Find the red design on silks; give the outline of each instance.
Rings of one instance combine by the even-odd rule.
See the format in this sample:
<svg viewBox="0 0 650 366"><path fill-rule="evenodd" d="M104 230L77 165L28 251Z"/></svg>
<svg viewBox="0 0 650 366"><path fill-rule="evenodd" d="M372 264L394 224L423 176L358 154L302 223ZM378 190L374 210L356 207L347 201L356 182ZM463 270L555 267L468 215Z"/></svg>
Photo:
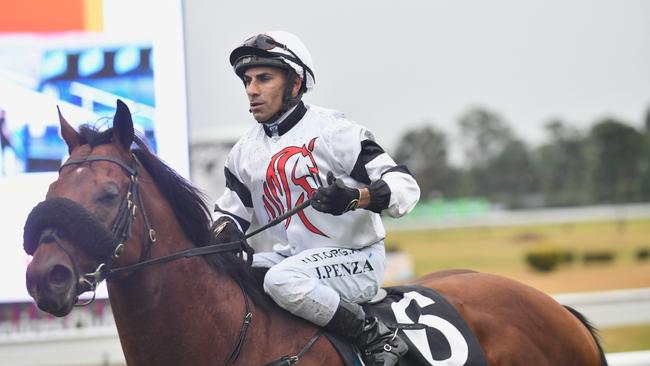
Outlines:
<svg viewBox="0 0 650 366"><path fill-rule="evenodd" d="M296 146L288 146L272 156L266 172L266 179L263 185L263 200L265 209L270 218L273 219L304 202L306 198L310 199L314 191L322 185L319 175L319 169L312 153L314 149L316 136L308 144L304 144L300 147ZM329 237L311 223L302 210L297 215L305 227L313 233L327 237ZM294 201L292 197L292 191L294 187L299 187L303 190ZM291 222L292 217L288 217L285 223L286 229ZM295 175L300 174L298 169L307 173L300 176Z"/></svg>

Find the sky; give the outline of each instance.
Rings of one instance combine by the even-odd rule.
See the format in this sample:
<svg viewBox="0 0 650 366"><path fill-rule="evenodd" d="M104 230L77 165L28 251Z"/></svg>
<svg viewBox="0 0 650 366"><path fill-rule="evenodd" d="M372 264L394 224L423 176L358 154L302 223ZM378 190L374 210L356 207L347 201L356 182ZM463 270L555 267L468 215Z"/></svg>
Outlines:
<svg viewBox="0 0 650 366"><path fill-rule="evenodd" d="M230 68L228 57L230 51L245 39L257 33L281 29L296 33L309 48L315 62L316 89L303 97L306 102L342 111L350 118L371 129L385 150L394 151L399 139L406 131L429 123L445 131L455 147L458 141L457 120L472 107L484 107L498 114L512 126L518 136L536 145L545 139L544 125L552 119L559 118L583 131L604 117L615 117L639 128L650 105L650 2L597 0L545 1L492 0L488 1L339 1L315 2L293 1L272 2L256 0L223 3L206 0L187 0L184 6L188 103L191 141L236 138L255 123L250 115L243 87Z"/></svg>

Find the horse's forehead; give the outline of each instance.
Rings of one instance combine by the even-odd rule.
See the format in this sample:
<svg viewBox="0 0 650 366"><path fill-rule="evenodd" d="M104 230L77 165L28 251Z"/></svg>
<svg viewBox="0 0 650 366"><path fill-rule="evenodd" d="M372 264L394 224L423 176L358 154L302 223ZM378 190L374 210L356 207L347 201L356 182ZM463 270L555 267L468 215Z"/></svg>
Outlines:
<svg viewBox="0 0 650 366"><path fill-rule="evenodd" d="M100 180L109 177L120 180L120 174L115 174L121 171L120 167L114 163L107 161L92 161L92 170L89 164L72 164L65 168L54 183L50 187L48 196L68 195L70 190L79 192L87 192L99 187ZM109 144L94 146L84 145L80 146L72 152L69 160L83 160L91 156L104 156L113 158L119 160L123 159L118 149ZM128 176L122 180L128 181Z"/></svg>
<svg viewBox="0 0 650 366"><path fill-rule="evenodd" d="M72 152L71 157L76 158L83 158L90 155L98 155L111 156L115 158L121 158L120 150L113 144L108 144L101 144L96 146L92 146L88 144L82 145L80 146Z"/></svg>
<svg viewBox="0 0 650 366"><path fill-rule="evenodd" d="M73 150L70 157L76 159L85 157L91 154L92 148L91 146L86 144L87 145L82 145Z"/></svg>
<svg viewBox="0 0 650 366"><path fill-rule="evenodd" d="M118 148L113 144L104 144L98 145L93 147L87 144L81 146L74 150L70 156L69 160L83 160L89 157L97 157L99 156L104 157L108 157L113 159L122 161L126 161L128 157ZM97 165L102 166L101 161L96 161ZM113 163L109 163L104 166L110 167Z"/></svg>

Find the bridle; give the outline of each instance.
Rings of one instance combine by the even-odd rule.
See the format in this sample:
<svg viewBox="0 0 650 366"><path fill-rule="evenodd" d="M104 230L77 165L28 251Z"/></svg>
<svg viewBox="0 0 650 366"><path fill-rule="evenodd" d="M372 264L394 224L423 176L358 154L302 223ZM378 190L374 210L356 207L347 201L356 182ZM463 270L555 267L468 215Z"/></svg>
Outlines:
<svg viewBox="0 0 650 366"><path fill-rule="evenodd" d="M110 231L115 239L115 245L112 251L112 255L99 264L97 268L94 272L83 274L80 279L86 286L86 291L93 291L92 299L80 305L88 305L94 300L97 287L103 280L109 278L113 269L114 261L118 259L124 251L126 242L131 233L132 225L137 215L138 205L140 206L148 234L145 256L145 260L150 257L153 245L156 241L156 232L151 225L143 203L142 197L139 193L139 177L137 167L139 163L135 154L132 154L134 164L132 166L110 156L104 155L91 155L78 159L71 159L62 164L59 171L68 166L82 164L87 162L100 161L107 161L115 164L119 166L126 172L129 177L129 186L124 200L120 205L118 212Z"/></svg>
<svg viewBox="0 0 650 366"><path fill-rule="evenodd" d="M78 281L83 284L84 292L93 291L92 299L76 305L81 306L89 305L94 301L97 287L104 280L109 280L121 274L130 273L150 265L172 261L178 259L234 251L240 253L246 252L251 260L253 251L245 240L281 222L309 206L312 200L308 200L279 216L265 225L248 234L241 240L192 248L157 258L151 258L152 247L156 241L156 232L151 225L146 211L142 197L139 192L139 177L137 168L140 163L136 155L132 153L133 165L128 165L119 160L107 155L91 155L78 159L70 159L60 166L59 172L67 166L77 165L94 161L107 161L118 165L129 175L129 185L125 199L121 204L114 222L110 231L115 239L115 245L109 258L100 263L94 272L83 274ZM134 264L117 268L113 268L114 263L124 251L126 242L130 236L133 222L137 216L138 204L144 220L148 236L144 259ZM245 307L245 315L238 339L225 364L230 365L238 358L252 319L248 297L241 284L236 281L242 291ZM304 353L309 350L321 335L319 330L307 343L297 355L280 359L270 364L285 365L294 365ZM56 242L70 258L71 262L75 263L70 255L62 245L61 241L55 232L51 232ZM224 227L218 227L215 231L220 231ZM212 234L218 235L218 232Z"/></svg>

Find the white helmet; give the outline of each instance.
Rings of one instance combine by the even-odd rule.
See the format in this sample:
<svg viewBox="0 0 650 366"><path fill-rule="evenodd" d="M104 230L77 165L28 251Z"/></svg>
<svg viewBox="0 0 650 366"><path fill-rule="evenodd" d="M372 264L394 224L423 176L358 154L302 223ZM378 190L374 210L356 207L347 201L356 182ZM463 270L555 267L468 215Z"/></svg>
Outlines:
<svg viewBox="0 0 650 366"><path fill-rule="evenodd" d="M315 84L315 79L313 69L313 63L311 55L307 48L298 37L291 33L284 31L274 31L266 33L259 34L248 39L232 51L229 58L230 63L233 67L236 74L241 78L247 68L255 66L268 66L277 67L288 70L288 68L293 69L302 80L301 92L305 93L313 89Z"/></svg>

